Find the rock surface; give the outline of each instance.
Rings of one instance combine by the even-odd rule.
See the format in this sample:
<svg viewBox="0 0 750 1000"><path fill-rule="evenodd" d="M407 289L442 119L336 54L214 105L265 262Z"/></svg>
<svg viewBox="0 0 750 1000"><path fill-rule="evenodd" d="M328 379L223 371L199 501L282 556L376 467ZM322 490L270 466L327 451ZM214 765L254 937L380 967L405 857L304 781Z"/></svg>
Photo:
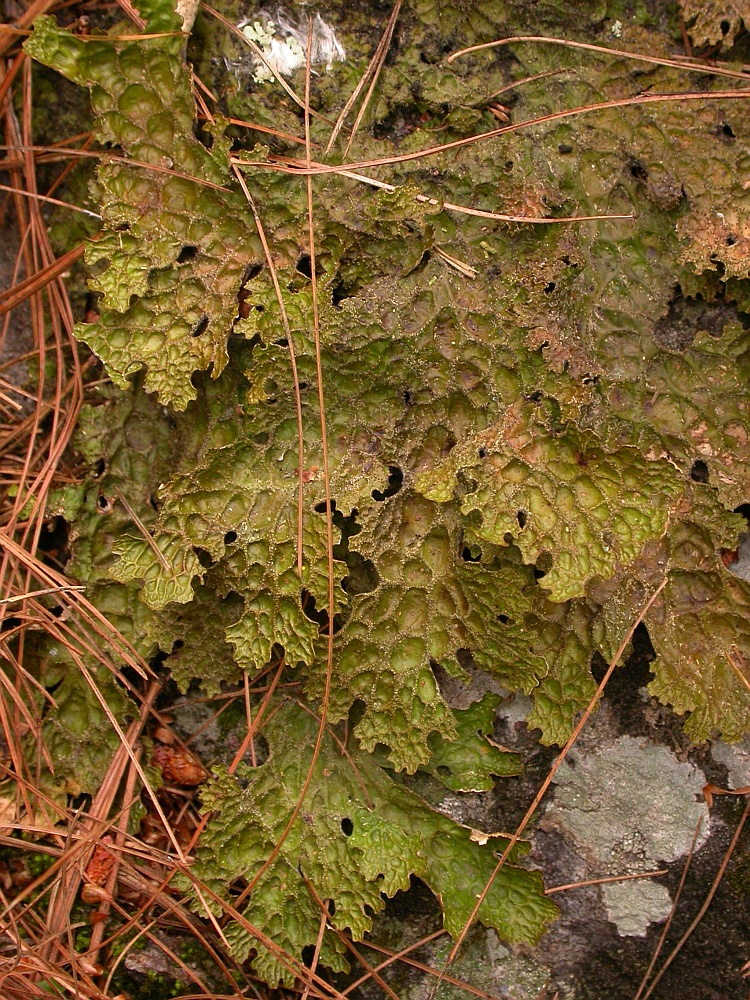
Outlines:
<svg viewBox="0 0 750 1000"><path fill-rule="evenodd" d="M665 871L661 876L573 888L553 893L562 913L536 947L509 948L491 931L473 927L449 974L501 1000L633 1000L668 918L697 824L702 820L690 868L657 970L699 910L715 876L742 811L743 801L716 797L710 814L701 790L707 781L729 789L750 785L750 741L730 746L720 741L693 748L681 730L681 722L646 693L650 652L646 635L640 631L626 666L615 672L602 702L565 762L531 826L529 865L541 869L550 888L606 877ZM749 988L740 970L748 958L749 923L750 841L745 830L710 908L653 993L655 1000L746 1000ZM445 796L439 806L457 820L483 830L514 830L558 752L538 745L538 732L526 728L527 700L523 695L509 699L498 709L495 739L524 755L525 774L497 781L492 793ZM428 892L416 881L409 893L397 895L376 924L374 941L396 950L440 928L439 913ZM382 973L402 1000L428 1000L435 979L414 967ZM451 945L444 937L414 952L415 959L435 968L442 968ZM442 681L447 698L465 701L467 689L479 698L490 682L474 672L467 687ZM439 1000L469 995L454 982L440 987ZM359 991L367 999L383 992L366 984ZM364 949L369 961L384 957Z"/></svg>

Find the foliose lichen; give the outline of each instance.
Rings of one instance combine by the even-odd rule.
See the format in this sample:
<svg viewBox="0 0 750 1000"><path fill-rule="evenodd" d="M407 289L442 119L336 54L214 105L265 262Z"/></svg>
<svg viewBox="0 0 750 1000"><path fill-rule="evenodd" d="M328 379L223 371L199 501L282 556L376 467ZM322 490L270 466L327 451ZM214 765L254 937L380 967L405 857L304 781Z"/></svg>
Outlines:
<svg viewBox="0 0 750 1000"><path fill-rule="evenodd" d="M447 65L445 51L518 30L524 5L419 1L405 8L394 64L386 64L351 153L379 176L395 154L384 190L330 171L313 179L320 368L312 334L313 298L305 184L279 168L300 154L298 108L279 88L239 86L228 70L236 41L198 60L197 71L222 86L223 115L199 127L179 19L168 0L141 0L145 38L118 30L84 39L38 18L26 52L89 89L102 156L97 178L104 229L86 248L101 317L76 331L104 363L113 383L82 413L78 444L92 471L61 503L71 523L71 575L87 584L90 598L145 656L161 650L182 687L201 677L211 693L283 655L313 713L328 689L327 723L348 722L347 758L327 734L314 761L317 720L279 695L266 730L271 756L256 769L217 773L204 797L214 814L197 851L195 873L226 901L236 880L259 878L228 937L271 984L295 976L281 952L297 958L318 938L318 897L335 901L335 926L364 935L372 912L415 873L439 895L450 933L458 934L495 862L493 850L410 795L391 771L426 769L456 788L479 788L516 765L486 741L487 719L471 726L442 699L432 666L459 673L463 656L534 699L530 719L547 743L564 741L593 692L592 655L612 656L628 626L666 575L667 585L644 619L657 655L650 691L688 716L689 736L737 739L750 728L750 695L736 665L750 656L750 585L727 571L723 553L735 549L747 522L735 511L750 497L750 357L747 158L748 113L741 102L715 98L722 85L708 77L699 101L620 105L495 135L494 92L516 86L514 121L649 92L678 92L686 80L679 68L519 42L512 61L483 50ZM554 913L537 874L508 865L478 912L505 940L535 940ZM332 5L349 58L313 81L312 156L322 158L331 123L365 66L371 47ZM267 232L296 359L296 385L271 270L236 170L240 170ZM665 36L627 24L617 45L661 56L669 52ZM331 511L327 511L318 391L321 370L325 400ZM293 813L309 769L311 786L274 863L262 868ZM570 32L596 30L598 4L582 4ZM326 932L320 961L342 969L341 942ZM330 608L326 514L333 516L333 604ZM684 304L710 304L692 324L679 319ZM550 221L522 226L495 218L497 213ZM552 222L567 215L616 217L571 224ZM541 26L558 15L556 5L538 4ZM298 500L301 487L302 571L298 570ZM48 725L71 732L62 707ZM325 655L329 628L335 630L331 672ZM276 947L258 944L247 925L259 928ZM217 38L200 14L195 32ZM403 157L441 144L430 158ZM298 392L304 449L298 450ZM485 130L494 136L455 146Z"/></svg>

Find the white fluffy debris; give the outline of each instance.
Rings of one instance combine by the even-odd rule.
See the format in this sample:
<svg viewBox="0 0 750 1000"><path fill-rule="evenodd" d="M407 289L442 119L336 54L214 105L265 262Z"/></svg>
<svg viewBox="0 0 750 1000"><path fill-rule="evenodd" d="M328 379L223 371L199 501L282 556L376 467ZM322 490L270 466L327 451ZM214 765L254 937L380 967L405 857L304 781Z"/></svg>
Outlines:
<svg viewBox="0 0 750 1000"><path fill-rule="evenodd" d="M253 80L260 83L272 80L276 74L287 77L306 63L309 22L304 20L295 25L288 21L280 10L272 17L262 14L252 20L241 21L238 26L247 39L252 42L262 51L265 61L254 55L252 65ZM310 60L311 66L324 66L330 72L333 62L345 60L345 51L331 26L317 13L312 20L312 31Z"/></svg>

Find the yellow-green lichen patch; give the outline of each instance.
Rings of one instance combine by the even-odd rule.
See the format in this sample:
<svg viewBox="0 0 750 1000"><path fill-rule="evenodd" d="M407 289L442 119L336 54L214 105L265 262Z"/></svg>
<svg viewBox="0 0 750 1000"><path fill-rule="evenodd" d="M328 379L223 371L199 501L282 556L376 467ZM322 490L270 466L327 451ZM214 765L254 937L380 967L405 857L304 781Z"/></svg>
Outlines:
<svg viewBox="0 0 750 1000"><path fill-rule="evenodd" d="M746 247L748 105L716 97L724 83L703 80L700 100L600 108L365 171L392 191L331 173L312 178L319 352L316 348L306 184L275 167L303 153L294 139L218 120L199 127L178 21L169 0L141 0L149 37L76 37L43 18L26 44L28 52L89 88L102 152L97 181L104 230L86 249L101 318L77 331L104 361L113 382L82 414L78 440L87 471L56 503L71 523L69 573L142 655L164 657L183 692L197 679L211 695L247 676L253 713L263 698L252 686L264 669L282 670L264 730L271 754L260 766L218 776L205 795L214 812L198 848L196 871L227 901L263 865L292 815L308 771L322 714L327 720L309 791L278 856L247 900L246 918L296 959L317 940L320 914L300 870L322 898L335 900L335 925L361 937L383 899L418 874L440 898L448 931L458 935L496 861L494 851L408 795L390 770L414 772L455 789L484 789L519 763L488 743L493 698L455 713L440 693L436 665L456 676L470 659L509 690L526 692L544 743L564 742L593 694L592 655L610 658L665 574L668 583L644 619L656 652L652 692L684 712L695 740L719 730L734 739L750 728L750 705L739 669L750 654L747 585L725 569L747 523L736 511L750 496ZM534 43L478 51L447 64L449 49L512 34L524 27L528 4L419 2L403 10L392 60L387 59L348 161L385 159L489 131L506 112L514 125L566 108L687 87L680 69ZM278 86L234 73L235 42L199 13L192 51L229 116L299 135L297 107ZM328 14L348 57L312 80L314 156L323 161L331 126L383 31L371 8L334 1ZM536 874L507 868L492 886L479 917L507 940L535 940L552 912ZM538 3L539 29L585 41L605 17L595 0L563 15L555 3ZM268 982L293 982L294 971L231 920L226 936ZM230 157L232 146L265 228L289 324L282 323L275 284ZM671 53L672 38L627 19L619 45L657 56ZM61 753L81 743L65 713L47 717ZM573 215L620 216L573 224L509 224L486 213L558 220ZM325 933L320 962L343 969L340 940ZM504 86L514 89L510 112L489 105ZM327 440L322 439L319 390L324 396ZM90 703L71 672L72 696ZM341 158L344 129L328 161Z"/></svg>

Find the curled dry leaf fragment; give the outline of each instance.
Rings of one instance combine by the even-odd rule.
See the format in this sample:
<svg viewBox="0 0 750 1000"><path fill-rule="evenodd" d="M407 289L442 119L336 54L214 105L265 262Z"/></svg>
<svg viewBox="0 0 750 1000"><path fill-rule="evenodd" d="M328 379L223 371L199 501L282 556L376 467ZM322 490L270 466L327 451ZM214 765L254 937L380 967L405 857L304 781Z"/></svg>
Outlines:
<svg viewBox="0 0 750 1000"><path fill-rule="evenodd" d="M96 846L85 870L86 879L94 886L103 886L107 880L115 864L116 857L108 848L113 845L113 838L106 834Z"/></svg>
<svg viewBox="0 0 750 1000"><path fill-rule="evenodd" d="M194 786L202 783L208 777L208 773L195 755L185 747L170 747L159 745L154 748L152 761L160 768L165 781L181 785Z"/></svg>
<svg viewBox="0 0 750 1000"><path fill-rule="evenodd" d="M97 904L111 901L111 896L103 887L92 884L87 884L82 887L81 894L81 901L87 904Z"/></svg>
<svg viewBox="0 0 750 1000"><path fill-rule="evenodd" d="M98 963L93 963L83 956L78 957L78 964L81 970L87 975L95 977L102 975L104 970L102 965Z"/></svg>
<svg viewBox="0 0 750 1000"><path fill-rule="evenodd" d="M702 790L705 799L709 809L713 807L713 797L720 795L740 796L745 795L750 795L750 785L735 789L724 789L711 783L707 783Z"/></svg>

